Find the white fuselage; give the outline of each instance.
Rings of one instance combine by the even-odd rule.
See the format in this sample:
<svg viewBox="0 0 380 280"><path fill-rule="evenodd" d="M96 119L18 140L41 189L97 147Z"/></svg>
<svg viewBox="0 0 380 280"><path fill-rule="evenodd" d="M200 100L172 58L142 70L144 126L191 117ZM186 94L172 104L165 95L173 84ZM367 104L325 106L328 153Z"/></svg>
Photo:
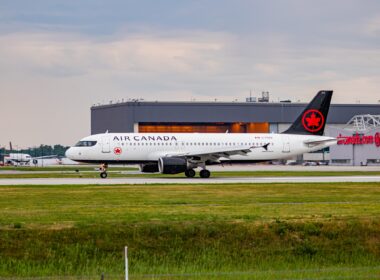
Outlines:
<svg viewBox="0 0 380 280"><path fill-rule="evenodd" d="M32 158L29 154L21 153L10 153L9 155L5 156L4 155L4 160L5 164L20 165L25 165L29 163L30 162Z"/></svg>
<svg viewBox="0 0 380 280"><path fill-rule="evenodd" d="M249 150L249 152L244 154L236 154L218 158L216 162L225 161L233 161L245 162L273 160L290 158L301 154L318 150L336 144L336 139L331 137L321 136L288 134L246 133L242 134L232 133L221 134L217 133L106 133L89 136L84 138L78 143L79 145L71 147L66 153L67 157L75 161L93 163L133 163L156 162L163 157L169 157L182 156L188 154L200 154L199 160L203 161L202 156L206 154L221 153L224 151L237 150ZM205 155L204 161L211 161ZM269 144L266 149L262 146Z"/></svg>

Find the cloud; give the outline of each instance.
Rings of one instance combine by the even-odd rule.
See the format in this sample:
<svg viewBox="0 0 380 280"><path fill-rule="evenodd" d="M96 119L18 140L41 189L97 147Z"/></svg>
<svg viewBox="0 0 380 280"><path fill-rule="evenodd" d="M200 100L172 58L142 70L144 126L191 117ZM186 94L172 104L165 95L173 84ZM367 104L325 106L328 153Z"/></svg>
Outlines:
<svg viewBox="0 0 380 280"><path fill-rule="evenodd" d="M105 42L66 34L27 34L17 33L0 37L0 48L2 61L9 67L18 71L19 69L42 71L44 75L49 74L59 76L63 73L71 72L75 75L97 71L136 72L152 72L157 71L186 73L192 71L194 67L202 71L212 71L218 67L213 57L217 53L222 49L224 43L222 38L205 38L202 34L189 37L166 38L151 36L126 36Z"/></svg>
<svg viewBox="0 0 380 280"><path fill-rule="evenodd" d="M378 38L380 34L380 15L377 15L365 22L364 27L364 33L372 37Z"/></svg>
<svg viewBox="0 0 380 280"><path fill-rule="evenodd" d="M221 71L216 58L224 47L223 37L215 34L209 37L204 34L178 38L157 36L153 34L146 36L123 36L107 41L84 37L73 34L27 33L17 33L0 36L0 71L4 74L0 75L0 91L2 95L3 112L10 120L0 123L1 132L0 142L6 143L11 139L19 139L18 145L29 145L43 143L57 143L70 144L89 133L89 110L91 105L97 102L108 102L108 100L132 97L142 97L146 99L189 99L191 87L179 86L178 80L187 79L191 76L203 76ZM27 140L22 136L26 134L30 135Z"/></svg>
<svg viewBox="0 0 380 280"><path fill-rule="evenodd" d="M179 29L164 30L151 28L135 33L122 28L114 34L107 36L96 36L73 32L13 32L0 35L0 90L4 106L2 111L10 120L0 124L0 144L13 139L20 145L28 145L44 143L55 143L70 144L89 133L90 121L90 106L95 103L132 98L143 98L147 100L212 100L231 101L237 98L242 101L252 88L257 96L263 90L270 91L272 100L285 99L308 101L318 90L327 88L335 90L334 102L356 102L359 94L362 103L377 102L380 77L377 70L380 63L380 50L371 46L346 46L330 44L300 44L287 34L273 32L246 36L227 32ZM23 138L24 133L31 135L27 140Z"/></svg>

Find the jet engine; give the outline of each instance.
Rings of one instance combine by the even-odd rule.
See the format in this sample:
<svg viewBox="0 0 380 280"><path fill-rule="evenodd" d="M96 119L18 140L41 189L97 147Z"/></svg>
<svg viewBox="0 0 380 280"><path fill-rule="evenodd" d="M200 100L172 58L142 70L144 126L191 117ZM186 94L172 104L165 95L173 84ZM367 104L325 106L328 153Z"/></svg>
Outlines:
<svg viewBox="0 0 380 280"><path fill-rule="evenodd" d="M159 158L158 164L159 172L163 174L176 174L184 172L187 170L187 160L183 158L173 157L161 157L163 158Z"/></svg>
<svg viewBox="0 0 380 280"><path fill-rule="evenodd" d="M140 171L144 173L152 173L159 172L159 170L158 163L147 163L145 164L141 164L140 167Z"/></svg>

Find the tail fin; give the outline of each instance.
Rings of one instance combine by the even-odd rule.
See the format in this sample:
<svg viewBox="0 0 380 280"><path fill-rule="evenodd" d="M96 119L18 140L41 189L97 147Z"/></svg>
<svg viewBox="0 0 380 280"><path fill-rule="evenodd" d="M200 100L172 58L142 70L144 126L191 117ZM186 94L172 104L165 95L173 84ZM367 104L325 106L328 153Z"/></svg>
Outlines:
<svg viewBox="0 0 380 280"><path fill-rule="evenodd" d="M333 92L334 91L327 90L323 91L319 91L318 93L296 120L289 129L284 132L286 134L298 134L323 135L327 117Z"/></svg>

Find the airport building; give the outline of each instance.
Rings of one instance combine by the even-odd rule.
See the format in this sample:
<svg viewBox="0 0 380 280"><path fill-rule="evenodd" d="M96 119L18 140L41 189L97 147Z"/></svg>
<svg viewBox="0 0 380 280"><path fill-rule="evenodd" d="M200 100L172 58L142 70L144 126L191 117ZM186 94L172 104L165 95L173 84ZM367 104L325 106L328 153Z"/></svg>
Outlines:
<svg viewBox="0 0 380 280"><path fill-rule="evenodd" d="M302 103L280 102L276 103L268 102L151 102L135 100L121 103L92 106L91 111L91 134L110 132L155 132L188 133L196 132L206 133L280 133L286 130L308 104ZM347 123L356 115L380 115L380 104L332 104L328 115L326 135L337 136L338 134L347 135ZM303 160L329 160L334 164L342 164L347 158L346 164L350 165L368 162L358 158L354 159L342 157L341 152L334 152L331 147L331 153L327 152L304 155ZM375 155L371 149L368 159L373 160L380 159L380 154ZM360 152L360 148L356 148L354 155ZM380 152L380 146L375 151Z"/></svg>
<svg viewBox="0 0 380 280"><path fill-rule="evenodd" d="M330 126L327 131L327 135L335 137L338 139L338 144L330 148L330 160L332 165L353 165L357 166L362 165L380 165L380 115L358 115L353 117L344 127L338 127Z"/></svg>

